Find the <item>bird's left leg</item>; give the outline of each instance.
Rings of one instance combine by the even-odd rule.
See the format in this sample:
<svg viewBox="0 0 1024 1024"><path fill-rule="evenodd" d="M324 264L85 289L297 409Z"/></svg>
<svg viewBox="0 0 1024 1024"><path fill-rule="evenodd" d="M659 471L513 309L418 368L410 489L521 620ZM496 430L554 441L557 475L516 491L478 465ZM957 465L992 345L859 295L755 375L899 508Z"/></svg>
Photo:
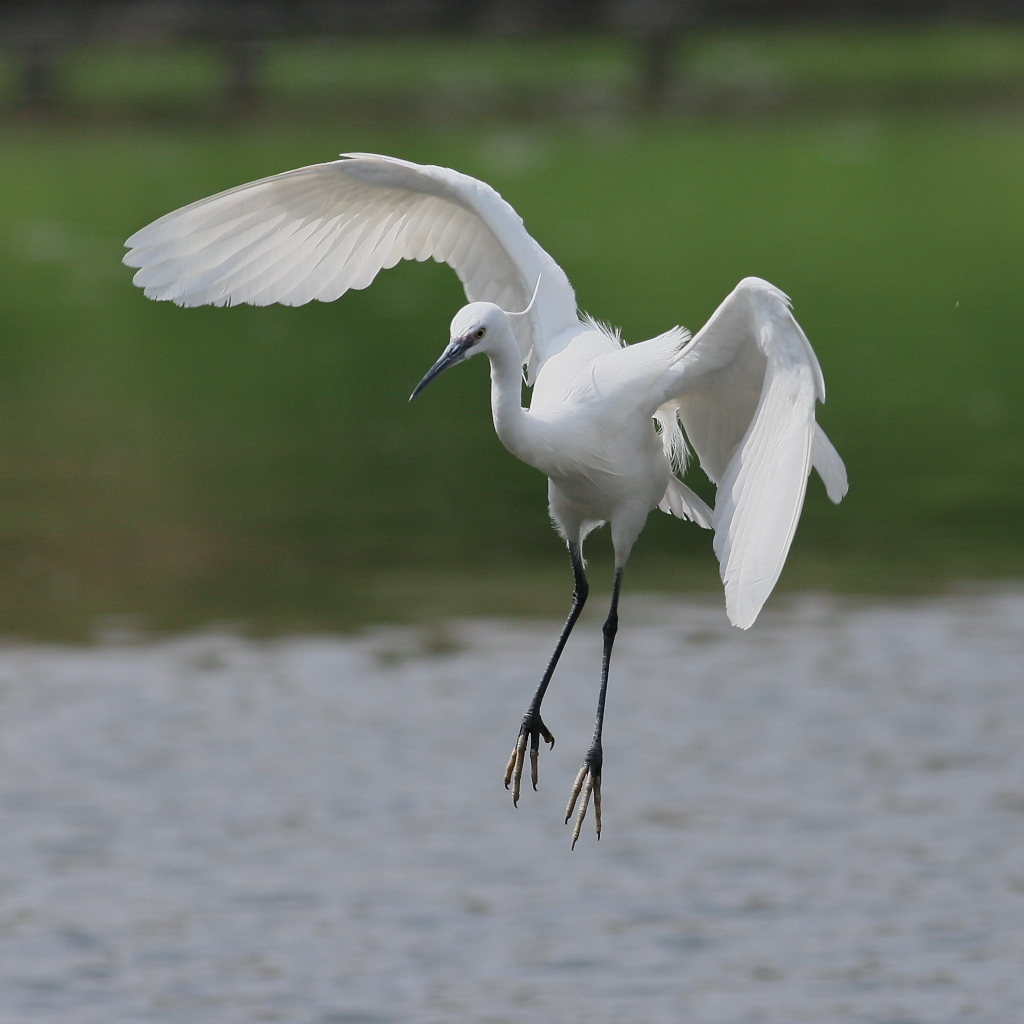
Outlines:
<svg viewBox="0 0 1024 1024"><path fill-rule="evenodd" d="M616 569L609 613L603 627L604 642L601 680L593 741L584 759L583 764L576 778L567 808L565 820L568 824L578 799L582 796L573 831L572 843L573 849L578 839L591 797L593 795L596 832L599 840L601 832L601 776L603 761L602 734L611 653L618 626L618 604L623 570L621 566Z"/></svg>
<svg viewBox="0 0 1024 1024"><path fill-rule="evenodd" d="M506 789L512 784L514 805L518 803L524 766L527 742L530 746L531 780L536 791L538 779L539 742L542 737L553 748L554 737L541 718L540 713L541 704L556 666L570 634L585 605L589 591L580 543L569 542L568 547L573 569L575 583L571 609L539 685L523 718L519 735L506 769L504 780Z"/></svg>

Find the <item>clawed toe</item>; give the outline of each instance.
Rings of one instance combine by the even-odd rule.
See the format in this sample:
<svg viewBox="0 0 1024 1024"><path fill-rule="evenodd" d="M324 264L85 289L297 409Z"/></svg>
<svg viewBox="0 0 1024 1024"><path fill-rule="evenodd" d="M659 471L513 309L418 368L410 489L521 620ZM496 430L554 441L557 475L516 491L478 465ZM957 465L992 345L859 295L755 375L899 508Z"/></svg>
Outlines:
<svg viewBox="0 0 1024 1024"><path fill-rule="evenodd" d="M596 834L599 841L601 833L601 765L600 756L594 757L589 753L576 778L567 808L565 820L567 824L579 798L580 804L573 831L572 848L574 848L579 837L590 801L593 795Z"/></svg>
<svg viewBox="0 0 1024 1024"><path fill-rule="evenodd" d="M520 733L507 765L504 780L506 789L512 784L514 805L517 806L521 788L521 781L524 769L527 744L529 741L530 751L531 781L535 791L538 783L539 753L540 738L544 739L550 747L554 747L554 737L543 722L538 713L527 712L520 729Z"/></svg>

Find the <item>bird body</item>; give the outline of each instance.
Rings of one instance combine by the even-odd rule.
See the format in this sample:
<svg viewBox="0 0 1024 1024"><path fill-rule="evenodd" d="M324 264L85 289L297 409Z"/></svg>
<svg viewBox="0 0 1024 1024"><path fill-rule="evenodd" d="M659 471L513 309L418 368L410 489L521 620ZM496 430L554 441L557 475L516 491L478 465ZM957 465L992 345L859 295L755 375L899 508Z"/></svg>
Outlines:
<svg viewBox="0 0 1024 1024"><path fill-rule="evenodd" d="M549 504L554 522L564 539L581 544L590 531L605 522L612 524L614 547L623 563L648 514L664 497L672 470L653 419L656 408L651 395L652 361L642 345L625 348L605 333L590 328L542 365L535 384L528 416L536 421L545 440L542 460L525 459L549 476Z"/></svg>
<svg viewBox="0 0 1024 1024"><path fill-rule="evenodd" d="M414 397L449 367L481 353L489 358L494 429L509 452L547 475L550 515L569 550L575 581L572 609L522 724L505 776L517 803L528 742L534 788L540 738L555 742L539 711L556 664L589 593L581 547L590 531L608 522L615 554L614 594L604 628L604 654L594 738L574 787L566 821L583 794L572 840L574 844L592 796L599 836L604 705L623 568L651 510L657 508L714 530L729 619L742 629L751 626L779 577L796 528L811 467L818 469L831 500L839 502L847 490L845 466L815 420L815 405L825 399L824 380L816 357L783 292L757 277L742 280L695 337L678 326L648 341L624 346L618 334L577 312L575 295L563 271L527 232L516 212L489 185L455 171L381 156L354 154L342 160L302 168L228 190L162 217L131 237L125 262L139 269L133 280L151 297L185 306L325 302L370 284L380 270L405 259L445 261L457 271L469 301L451 322L449 345L410 396ZM681 480L692 451L717 489L713 510ZM532 393L528 408L522 406L523 373Z"/></svg>

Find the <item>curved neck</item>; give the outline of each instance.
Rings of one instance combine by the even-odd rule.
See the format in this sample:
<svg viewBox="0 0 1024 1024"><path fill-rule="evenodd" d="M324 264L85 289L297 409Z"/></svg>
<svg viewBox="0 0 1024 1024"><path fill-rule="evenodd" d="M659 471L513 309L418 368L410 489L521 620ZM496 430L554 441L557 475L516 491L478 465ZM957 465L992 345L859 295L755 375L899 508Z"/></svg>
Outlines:
<svg viewBox="0 0 1024 1024"><path fill-rule="evenodd" d="M491 369L491 401L494 426L500 440L511 453L528 462L530 422L529 414L522 408L522 363L518 345L510 329L506 328L501 332L500 343L487 353Z"/></svg>

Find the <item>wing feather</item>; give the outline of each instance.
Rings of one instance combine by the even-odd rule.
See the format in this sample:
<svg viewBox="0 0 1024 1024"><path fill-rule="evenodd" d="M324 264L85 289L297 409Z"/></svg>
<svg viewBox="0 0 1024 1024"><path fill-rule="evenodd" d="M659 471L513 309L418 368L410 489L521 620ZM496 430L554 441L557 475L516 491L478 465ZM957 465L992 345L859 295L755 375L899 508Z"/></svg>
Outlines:
<svg viewBox="0 0 1024 1024"><path fill-rule="evenodd" d="M751 626L779 578L796 529L812 464L818 469L834 502L846 493L846 473L841 458L815 422L815 403L824 399L824 384L817 358L791 312L786 296L765 281L750 277L739 284L690 343L682 348L665 383L665 400L676 399L683 428L706 473L718 487L713 517L715 539L730 621L743 629Z"/></svg>
<svg viewBox="0 0 1024 1024"><path fill-rule="evenodd" d="M272 287L281 290L281 283L290 273L307 274L314 268L330 241L331 233L327 224L312 222L293 225L282 225L279 229L265 233L259 241L244 249L236 249L232 255L218 262L218 251L211 252L203 265L203 281L191 276L182 283L200 293L204 288L217 289L217 297L223 296L223 270L236 267L234 288L230 296L231 304L247 303L257 305L267 304L267 300L261 301L261 294Z"/></svg>
<svg viewBox="0 0 1024 1024"><path fill-rule="evenodd" d="M714 513L695 492L675 476L671 476L664 496L657 507L663 511L686 521L693 521L703 528L708 529L713 528Z"/></svg>
<svg viewBox="0 0 1024 1024"><path fill-rule="evenodd" d="M240 222L235 230L229 234L219 227L201 231L189 239L188 250L175 252L170 245L154 246L143 251L150 262L135 274L135 283L150 290L163 288L221 266L228 272L232 268L225 263L236 257L258 258L269 245L280 244L292 231L303 227L302 222L296 221L294 227L286 226L282 216L264 219L250 218L250 223Z"/></svg>
<svg viewBox="0 0 1024 1024"><path fill-rule="evenodd" d="M838 504L848 491L848 482L846 468L834 446L819 426L816 426L812 451L812 464L824 483L828 497L834 503Z"/></svg>
<svg viewBox="0 0 1024 1024"><path fill-rule="evenodd" d="M536 370L559 346L559 337L578 327L574 294L564 273L526 231L516 212L490 186L453 170L366 154L352 154L342 160L301 168L234 188L161 217L130 237L125 263L138 269L134 281L152 298L190 306L206 304L301 304L314 300L332 301L349 289L365 288L383 270L403 259L433 259L451 265L463 283L469 301L493 301L508 309L526 308L540 280L534 308L514 326L524 360Z"/></svg>

